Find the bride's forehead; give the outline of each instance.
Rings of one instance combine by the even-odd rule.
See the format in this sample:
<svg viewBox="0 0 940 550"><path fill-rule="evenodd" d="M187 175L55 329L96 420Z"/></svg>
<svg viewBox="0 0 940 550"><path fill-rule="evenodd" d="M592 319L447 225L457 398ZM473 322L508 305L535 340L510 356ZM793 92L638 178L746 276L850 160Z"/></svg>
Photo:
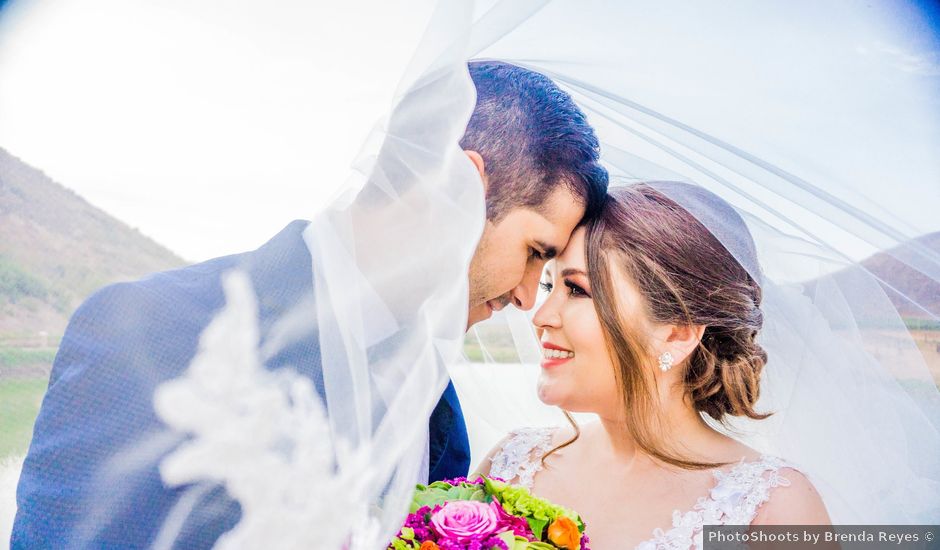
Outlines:
<svg viewBox="0 0 940 550"><path fill-rule="evenodd" d="M582 268L586 263L585 240L586 232L583 227L577 229L571 236L565 248L554 261L564 264L567 267L575 267Z"/></svg>
<svg viewBox="0 0 940 550"><path fill-rule="evenodd" d="M563 274L586 274L586 262L583 256L567 258L563 254L558 257L547 262L544 269L544 274L550 277L559 277Z"/></svg>

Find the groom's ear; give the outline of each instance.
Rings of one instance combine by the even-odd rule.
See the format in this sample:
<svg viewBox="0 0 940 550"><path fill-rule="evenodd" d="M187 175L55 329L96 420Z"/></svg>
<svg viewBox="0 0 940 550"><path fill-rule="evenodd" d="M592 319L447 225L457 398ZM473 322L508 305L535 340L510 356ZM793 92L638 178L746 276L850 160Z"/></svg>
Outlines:
<svg viewBox="0 0 940 550"><path fill-rule="evenodd" d="M479 153L473 150L464 150L465 153L478 170L484 187L484 195L488 190L488 183L485 171L485 164L483 158Z"/></svg>

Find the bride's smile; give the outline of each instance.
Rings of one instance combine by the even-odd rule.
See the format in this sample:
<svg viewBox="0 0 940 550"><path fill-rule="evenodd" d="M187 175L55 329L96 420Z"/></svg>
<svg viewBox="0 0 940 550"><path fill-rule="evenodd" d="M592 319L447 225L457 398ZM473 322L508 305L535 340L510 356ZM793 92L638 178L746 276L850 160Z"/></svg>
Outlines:
<svg viewBox="0 0 940 550"><path fill-rule="evenodd" d="M543 354L546 361L541 364L545 367L550 366L551 361L556 361L558 364L574 357L574 352L563 348L558 347L548 342L543 342Z"/></svg>

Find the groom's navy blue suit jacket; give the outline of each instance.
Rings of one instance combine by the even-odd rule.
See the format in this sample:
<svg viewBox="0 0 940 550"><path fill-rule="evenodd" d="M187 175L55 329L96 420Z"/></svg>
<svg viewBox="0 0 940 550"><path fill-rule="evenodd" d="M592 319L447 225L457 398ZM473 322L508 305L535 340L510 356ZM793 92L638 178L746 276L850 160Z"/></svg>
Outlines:
<svg viewBox="0 0 940 550"><path fill-rule="evenodd" d="M17 491L18 508L11 541L11 548L149 548L186 488L166 488L156 468L160 458L177 442L156 417L151 400L156 385L183 373L196 352L199 335L225 302L219 276L233 267L248 271L258 297L262 342L273 323L294 306L312 297L311 259L301 235L307 222L295 221L255 252L219 258L178 270L155 274L140 281L109 286L92 296L75 313L64 336L53 367ZM430 419L429 479L467 475L469 465L469 446L463 417L453 385L449 385ZM236 524L241 510L221 487L213 487L196 503L177 539L176 548L210 548L221 534ZM317 335L313 330L281 350L265 364L270 370L289 366L309 377L322 395L323 386Z"/></svg>

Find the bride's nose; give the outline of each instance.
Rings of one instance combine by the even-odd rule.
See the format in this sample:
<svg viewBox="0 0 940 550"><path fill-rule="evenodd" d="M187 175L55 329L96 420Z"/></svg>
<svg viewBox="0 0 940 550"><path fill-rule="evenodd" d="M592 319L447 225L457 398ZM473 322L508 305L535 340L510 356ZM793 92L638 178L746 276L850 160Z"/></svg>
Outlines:
<svg viewBox="0 0 940 550"><path fill-rule="evenodd" d="M562 324L559 308L555 300L550 296L538 309L532 319L533 324L537 329L556 328L560 328Z"/></svg>

